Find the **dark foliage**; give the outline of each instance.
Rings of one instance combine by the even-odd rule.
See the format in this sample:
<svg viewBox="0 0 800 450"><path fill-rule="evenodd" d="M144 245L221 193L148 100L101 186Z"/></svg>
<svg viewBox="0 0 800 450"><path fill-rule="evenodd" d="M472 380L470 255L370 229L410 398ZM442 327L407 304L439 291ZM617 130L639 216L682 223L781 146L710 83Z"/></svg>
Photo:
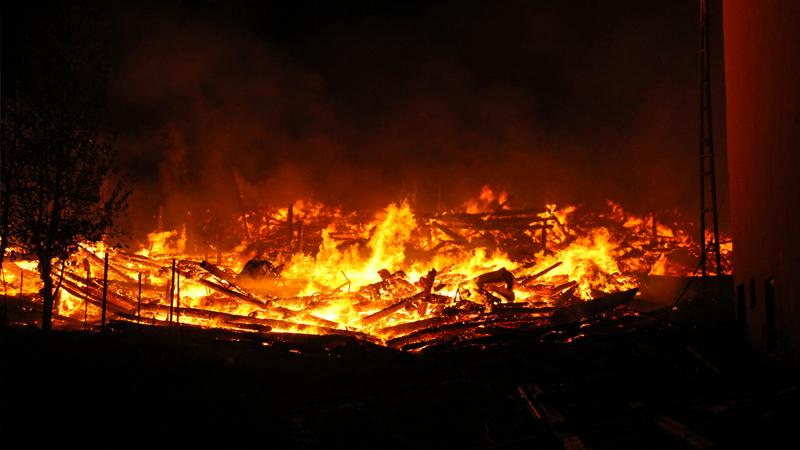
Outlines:
<svg viewBox="0 0 800 450"><path fill-rule="evenodd" d="M4 81L2 146L2 213L0 217L3 250L10 245L18 257L38 260L38 267L44 287L40 290L44 303L42 328L49 331L54 295L59 286L53 283L52 270L60 263L62 271L67 258L83 242L109 241L116 242L124 233L112 225L125 209L130 192L124 180L117 171L111 139L99 130L98 119L102 114L99 106L102 102L98 86L104 77L98 49L90 45L75 46L71 44L76 33L86 31L67 11L59 15L48 28L31 38L37 69L34 76Z"/></svg>

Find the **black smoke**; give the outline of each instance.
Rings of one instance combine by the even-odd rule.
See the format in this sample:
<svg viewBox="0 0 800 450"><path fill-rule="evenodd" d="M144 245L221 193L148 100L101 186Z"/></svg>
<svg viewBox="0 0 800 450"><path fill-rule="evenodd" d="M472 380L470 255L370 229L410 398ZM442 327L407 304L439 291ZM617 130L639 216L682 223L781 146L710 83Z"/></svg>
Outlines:
<svg viewBox="0 0 800 450"><path fill-rule="evenodd" d="M637 210L681 208L693 215L697 200L697 22L695 1L647 2L617 1L469 2L292 2L139 2L83 5L47 4L51 11L67 11L78 40L104 43L102 92L106 100L105 126L114 136L124 164L136 179L130 217L135 234L155 228L159 209L166 226L172 227L207 209L222 216L271 203L282 204L307 196L349 207L373 208L409 195L423 211L461 202L487 184L510 192L515 206L536 206L548 202L600 204L608 197ZM61 19L41 13L40 3L3 11L4 91L10 89L6 68L39 46L32 30ZM718 147L722 150L721 47L716 54ZM12 78L27 75L24 68L10 71Z"/></svg>

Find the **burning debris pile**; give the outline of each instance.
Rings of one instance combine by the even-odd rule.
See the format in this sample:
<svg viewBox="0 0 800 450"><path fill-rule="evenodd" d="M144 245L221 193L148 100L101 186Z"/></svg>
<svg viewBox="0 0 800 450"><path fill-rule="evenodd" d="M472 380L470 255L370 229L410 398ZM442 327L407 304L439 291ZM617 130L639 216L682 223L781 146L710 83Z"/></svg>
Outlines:
<svg viewBox="0 0 800 450"><path fill-rule="evenodd" d="M231 250L208 246L201 255L188 252L185 231L151 233L148 243L134 253L87 244L60 265L53 282L58 288L55 321L68 328L97 327L103 320L104 308L113 319L174 326L178 324L246 331L346 335L400 349L413 350L437 343L465 340L573 321L614 308L635 296L639 276L650 273L688 275L698 249L679 224L628 215L617 204L609 203L609 213L579 214L577 208L511 209L503 196L496 196L486 187L480 197L459 210L424 216L416 215L409 203L392 204L369 219L309 201L298 202L287 208L248 213L238 218L245 240ZM34 263L19 260L4 267L6 298L28 298L34 304L38 278ZM724 253L728 262L730 247Z"/></svg>

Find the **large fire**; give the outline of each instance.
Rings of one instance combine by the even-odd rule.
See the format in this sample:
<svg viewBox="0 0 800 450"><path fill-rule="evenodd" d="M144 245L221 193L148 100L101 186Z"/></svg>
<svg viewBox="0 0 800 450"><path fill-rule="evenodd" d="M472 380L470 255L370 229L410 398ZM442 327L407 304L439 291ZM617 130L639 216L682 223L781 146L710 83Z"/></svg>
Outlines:
<svg viewBox="0 0 800 450"><path fill-rule="evenodd" d="M289 207L250 212L238 218L244 240L225 249L218 243L208 243L201 255L188 247L186 228L150 233L147 242L133 252L107 248L101 243L88 243L65 262L61 280L60 261L53 273L55 286L60 284L55 310L56 326L71 328L99 326L105 252L109 255L107 306L113 319L161 324L166 322L260 332L275 331L320 334L352 334L383 344L403 343L402 338L432 327L471 323L474 330L501 318L512 327L534 324L556 308L635 288L643 275L692 275L699 247L687 234L685 223L632 215L611 201L603 213L587 213L574 206L547 205L540 209L510 209L507 193L496 194L486 185L477 198L466 202L460 210L420 216L408 202L393 203L367 218L308 200L296 202ZM7 297L35 297L41 286L34 261L5 262L3 286ZM729 271L731 243L723 243L724 271Z"/></svg>

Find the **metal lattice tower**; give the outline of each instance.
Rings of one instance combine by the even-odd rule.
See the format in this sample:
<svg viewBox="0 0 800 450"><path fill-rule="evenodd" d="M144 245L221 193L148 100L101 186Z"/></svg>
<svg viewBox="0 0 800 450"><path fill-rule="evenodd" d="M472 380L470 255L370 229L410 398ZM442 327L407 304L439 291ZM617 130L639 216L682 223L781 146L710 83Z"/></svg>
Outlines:
<svg viewBox="0 0 800 450"><path fill-rule="evenodd" d="M704 279L709 275L709 255L713 254L715 262L714 271L716 275L721 275L721 261L719 239L718 213L713 129L712 124L712 108L709 39L709 17L707 9L707 0L699 0L699 45L700 85L700 141L699 150L700 186L700 220L699 227L701 250L699 265ZM707 219L710 214L712 223L712 235L707 242L705 234ZM706 206L710 201L710 207Z"/></svg>

